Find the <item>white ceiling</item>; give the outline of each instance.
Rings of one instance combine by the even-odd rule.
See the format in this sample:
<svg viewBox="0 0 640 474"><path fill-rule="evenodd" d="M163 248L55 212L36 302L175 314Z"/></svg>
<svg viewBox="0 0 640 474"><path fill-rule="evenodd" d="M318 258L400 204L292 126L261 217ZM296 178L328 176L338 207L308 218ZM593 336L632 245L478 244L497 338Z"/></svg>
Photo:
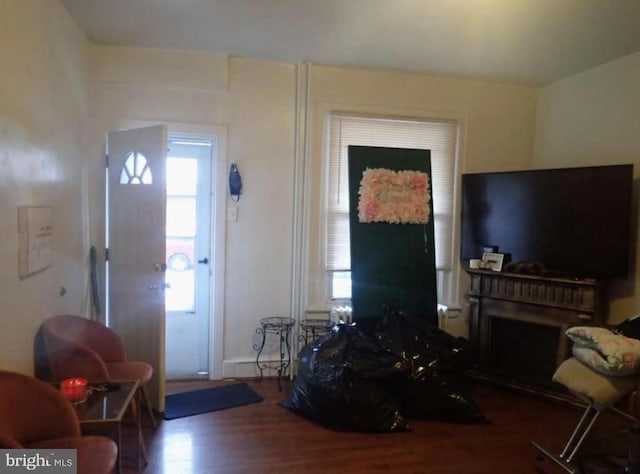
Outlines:
<svg viewBox="0 0 640 474"><path fill-rule="evenodd" d="M295 63L306 60L325 65L390 69L438 75L451 75L538 85L546 84L636 52L640 50L640 1L636 0L60 0L91 41L98 44L201 50L252 58Z"/></svg>

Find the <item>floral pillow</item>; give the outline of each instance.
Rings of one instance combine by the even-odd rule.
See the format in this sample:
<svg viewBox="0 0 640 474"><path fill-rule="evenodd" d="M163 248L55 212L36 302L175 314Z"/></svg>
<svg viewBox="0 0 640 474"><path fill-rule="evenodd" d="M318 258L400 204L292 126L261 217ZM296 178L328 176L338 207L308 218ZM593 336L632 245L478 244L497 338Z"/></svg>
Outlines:
<svg viewBox="0 0 640 474"><path fill-rule="evenodd" d="M640 372L640 340L629 338L615 333L605 328L576 326L568 329L565 334L574 342L573 349L574 356L584 364L605 375L629 376Z"/></svg>

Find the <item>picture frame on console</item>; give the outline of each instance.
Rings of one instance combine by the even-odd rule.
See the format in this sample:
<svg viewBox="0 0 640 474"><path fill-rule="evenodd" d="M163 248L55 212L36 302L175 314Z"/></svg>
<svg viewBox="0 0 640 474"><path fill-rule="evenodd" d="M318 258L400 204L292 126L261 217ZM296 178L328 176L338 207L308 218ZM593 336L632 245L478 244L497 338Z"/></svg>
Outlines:
<svg viewBox="0 0 640 474"><path fill-rule="evenodd" d="M492 270L498 272L502 271L504 260L506 255L502 253L492 252L483 252L481 261L483 268Z"/></svg>

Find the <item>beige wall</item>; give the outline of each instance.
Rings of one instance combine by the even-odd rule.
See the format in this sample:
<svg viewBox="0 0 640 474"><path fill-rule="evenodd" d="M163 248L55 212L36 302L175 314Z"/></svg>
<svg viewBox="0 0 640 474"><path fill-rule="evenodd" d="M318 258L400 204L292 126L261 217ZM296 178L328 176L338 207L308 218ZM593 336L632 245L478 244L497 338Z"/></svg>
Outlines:
<svg viewBox="0 0 640 474"><path fill-rule="evenodd" d="M225 376L253 374L255 330L261 317L290 313L293 189L296 100L296 67L292 65L197 53L89 46L57 3L42 0L4 1L0 17L13 26L0 29L4 44L15 44L15 48L3 48L2 68L13 73L2 76L2 162L2 207L0 259L9 271L0 273L0 293L2 314L16 315L2 321L11 328L1 334L0 365L31 371L31 344L36 328L44 317L56 312L88 312L88 245L96 245L101 256L104 245L103 134L130 121L184 123L200 127L223 127L226 131L224 170L231 160L239 164L246 190L238 206L238 222L227 223L224 238L226 248L222 318L223 334L218 349ZM536 89L479 81L419 76L389 72L314 67L311 79L310 179L307 194L312 206L304 239L310 255L317 254L321 232L318 215L322 153L321 138L324 113L334 109L431 118L447 117L461 121L461 169L465 171L527 167L531 156ZM16 205L29 204L54 204L56 211L56 251L54 267L21 283L17 278ZM307 267L311 275L311 291L303 296L305 306L325 304L323 291L318 289L318 275L324 274L317 258ZM57 296L62 285L68 290L64 297Z"/></svg>
<svg viewBox="0 0 640 474"><path fill-rule="evenodd" d="M86 197L87 171L85 162L87 137L87 82L84 38L58 2L46 0L3 0L0 4L0 138L0 295L0 368L29 373L33 371L32 356L33 337L39 325L46 317L58 313L86 314L88 306L88 211ZM53 265L39 273L22 280L18 276L17 207L23 205L53 205L54 217Z"/></svg>
<svg viewBox="0 0 640 474"><path fill-rule="evenodd" d="M90 46L57 2L46 0L6 0L0 3L0 90L0 258L0 367L32 372L32 338L40 322L50 314L66 312L88 314L88 246L103 248L103 134L127 121L183 123L225 129L224 169L231 160L239 164L246 190L238 206L238 222L228 222L224 233L225 259L221 351L224 376L253 374L255 329L261 317L288 313L290 306L296 94L296 66L191 52L149 51ZM633 161L639 144L633 128L639 107L637 90L640 57L636 55L542 89L537 112L538 89L474 80L314 66L310 78L309 179L305 190L309 203L304 254L310 282L302 300L305 306L325 305L321 247L320 191L321 187L323 119L330 110L425 118L452 118L461 122L460 172L515 169L549 165ZM21 282L17 276L17 205L54 205L55 215L54 266ZM624 317L637 312L634 283L616 286L613 309ZM450 304L462 303L466 280L457 270L452 273ZM138 65L136 75L118 74L124 64ZM465 333L464 320L460 320L455 332Z"/></svg>
<svg viewBox="0 0 640 474"><path fill-rule="evenodd" d="M640 131L638 127L640 112L640 52L544 87L540 91L537 118L534 160L534 168L631 163L635 165L635 209L632 217L634 221L635 254L640 255L637 239L638 184L637 179L640 174ZM636 263L632 269L632 278L613 281L609 286L610 305L609 310L609 322L615 324L640 312L640 303L638 281L640 266Z"/></svg>
<svg viewBox="0 0 640 474"><path fill-rule="evenodd" d="M394 72L321 67L313 67L311 78L311 145L312 153L311 164L309 238L308 261L310 278L307 305L314 308L326 306L326 282L322 248L323 232L320 194L323 172L323 139L325 131L325 118L330 111L356 112L386 116L412 117L430 119L454 119L460 123L460 172L472 172L529 168L532 160L537 92L536 88L475 80L413 75ZM445 282L450 291L441 302L454 307L464 307L463 294L466 290L467 278L456 264L454 271L448 272ZM450 331L459 334L466 335L466 318L451 320ZM453 247L457 258L457 238ZM454 232L457 236L457 223Z"/></svg>
<svg viewBox="0 0 640 474"><path fill-rule="evenodd" d="M215 376L253 376L255 357L253 346L260 317L289 314L292 224L295 93L295 68L288 64L256 61L211 54L116 47L92 46L91 53L94 75L95 108L91 160L92 177L90 182L93 189L91 207L94 211L91 225L92 241L104 249L104 195L102 150L105 132L116 129L126 122L169 123L170 132L175 125L181 130L214 128L226 130L226 147L217 158L222 161L220 186L214 190L215 198L222 201L222 214L217 217L218 223L227 227L222 235L225 252L221 262L226 269L217 282L224 292L217 293L214 350L216 357L212 370ZM243 177L244 193L237 204L227 198L226 175L230 161L237 164ZM237 207L237 222L225 222L224 207ZM132 77L126 71L138 67L143 69ZM180 73L162 74L180 65Z"/></svg>
<svg viewBox="0 0 640 474"><path fill-rule="evenodd" d="M295 95L295 71L292 65L231 58L229 65L229 94L224 105L228 115L229 145L228 160L237 163L243 178L244 192L238 204L238 222L227 224L224 332L224 374L230 376L244 376L256 374L252 365L256 354L252 349L260 319L265 317L289 315L291 275Z"/></svg>

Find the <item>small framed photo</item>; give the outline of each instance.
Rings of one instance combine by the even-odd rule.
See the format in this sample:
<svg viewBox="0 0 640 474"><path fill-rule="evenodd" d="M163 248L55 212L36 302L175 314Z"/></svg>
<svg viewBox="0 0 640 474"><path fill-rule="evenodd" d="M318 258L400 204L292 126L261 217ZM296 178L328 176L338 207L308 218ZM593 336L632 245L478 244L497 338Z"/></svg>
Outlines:
<svg viewBox="0 0 640 474"><path fill-rule="evenodd" d="M489 252L484 252L482 255L482 263L484 268L499 272L502 270L505 255L501 253Z"/></svg>

